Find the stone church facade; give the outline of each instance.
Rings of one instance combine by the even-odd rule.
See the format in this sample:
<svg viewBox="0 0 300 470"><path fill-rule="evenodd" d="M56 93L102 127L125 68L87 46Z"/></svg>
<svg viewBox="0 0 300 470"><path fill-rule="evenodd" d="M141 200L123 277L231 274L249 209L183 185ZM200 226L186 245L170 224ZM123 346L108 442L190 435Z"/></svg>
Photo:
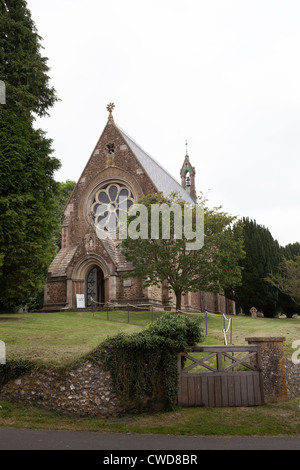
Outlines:
<svg viewBox="0 0 300 470"><path fill-rule="evenodd" d="M195 177L195 170L186 154L180 174L181 178L181 185L156 161L137 145L114 121L112 113L114 105L108 105L109 117L106 125L73 191L65 208L62 230L62 246L49 268L44 296L44 311L77 310L79 293L84 302L80 307L89 308L95 306L100 307L107 303L119 305L134 304L151 304L162 305L170 294L165 287L145 287L142 281L136 278L126 278L122 277L131 267L122 254L119 240L110 238L99 237L95 228L96 223L108 232L118 216L120 200L125 201L128 208L144 195L161 192L166 196L175 191L187 202L194 203L196 198ZM192 308L218 313L235 313L235 303L218 293L195 292L182 297L182 308ZM113 210L108 214L102 210L109 204ZM175 296L171 296L170 305L175 307Z"/></svg>

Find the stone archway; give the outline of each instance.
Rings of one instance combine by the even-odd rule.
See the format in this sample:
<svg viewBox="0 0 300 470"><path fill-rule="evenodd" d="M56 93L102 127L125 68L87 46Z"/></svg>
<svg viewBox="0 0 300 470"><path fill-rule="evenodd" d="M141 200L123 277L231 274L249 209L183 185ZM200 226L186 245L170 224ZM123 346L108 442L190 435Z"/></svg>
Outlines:
<svg viewBox="0 0 300 470"><path fill-rule="evenodd" d="M104 304L110 300L110 297L114 298L114 282L115 276L113 266L107 264L103 258L96 254L88 253L78 261L73 270L70 281L69 300L69 305L76 309L76 294L84 294L85 306L87 308L95 306L102 307L98 303ZM91 303L90 297L92 297L97 303Z"/></svg>

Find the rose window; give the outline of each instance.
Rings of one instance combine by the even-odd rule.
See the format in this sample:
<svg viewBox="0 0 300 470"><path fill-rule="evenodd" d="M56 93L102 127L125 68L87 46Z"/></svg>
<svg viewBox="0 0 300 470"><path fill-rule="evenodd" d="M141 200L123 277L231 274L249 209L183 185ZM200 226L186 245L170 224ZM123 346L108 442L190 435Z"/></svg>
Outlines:
<svg viewBox="0 0 300 470"><path fill-rule="evenodd" d="M112 183L102 188L96 192L91 208L92 213L94 218L94 222L97 229L98 230L102 231L108 235L117 233L121 227L120 220L123 211L124 218L128 210L134 203L134 197L132 192L126 185L119 183Z"/></svg>

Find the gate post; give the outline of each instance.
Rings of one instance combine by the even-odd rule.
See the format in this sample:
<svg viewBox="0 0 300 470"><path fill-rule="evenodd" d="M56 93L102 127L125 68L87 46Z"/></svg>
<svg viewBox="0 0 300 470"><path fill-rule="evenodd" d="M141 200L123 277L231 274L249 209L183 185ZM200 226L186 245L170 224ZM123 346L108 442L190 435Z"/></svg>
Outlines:
<svg viewBox="0 0 300 470"><path fill-rule="evenodd" d="M283 337L250 337L245 339L249 344L256 345L260 347L261 369L263 384L264 397L266 402L285 400L288 398L288 394L286 377L285 362L283 352L283 343L286 339Z"/></svg>

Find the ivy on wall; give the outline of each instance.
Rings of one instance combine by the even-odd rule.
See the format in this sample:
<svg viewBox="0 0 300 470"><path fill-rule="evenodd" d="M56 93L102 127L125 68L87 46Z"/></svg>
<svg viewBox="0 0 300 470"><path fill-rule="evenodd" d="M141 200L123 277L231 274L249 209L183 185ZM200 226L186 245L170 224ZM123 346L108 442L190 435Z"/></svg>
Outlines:
<svg viewBox="0 0 300 470"><path fill-rule="evenodd" d="M167 408L171 408L176 401L178 390L178 383L177 354L182 351L187 351L189 347L199 343L203 340L203 333L200 318L170 313L165 313L158 321L136 334L122 334L109 338L93 351L89 358L90 360L101 364L105 370L110 371L117 394L127 406L127 410L138 411L146 406L151 407L160 402Z"/></svg>

